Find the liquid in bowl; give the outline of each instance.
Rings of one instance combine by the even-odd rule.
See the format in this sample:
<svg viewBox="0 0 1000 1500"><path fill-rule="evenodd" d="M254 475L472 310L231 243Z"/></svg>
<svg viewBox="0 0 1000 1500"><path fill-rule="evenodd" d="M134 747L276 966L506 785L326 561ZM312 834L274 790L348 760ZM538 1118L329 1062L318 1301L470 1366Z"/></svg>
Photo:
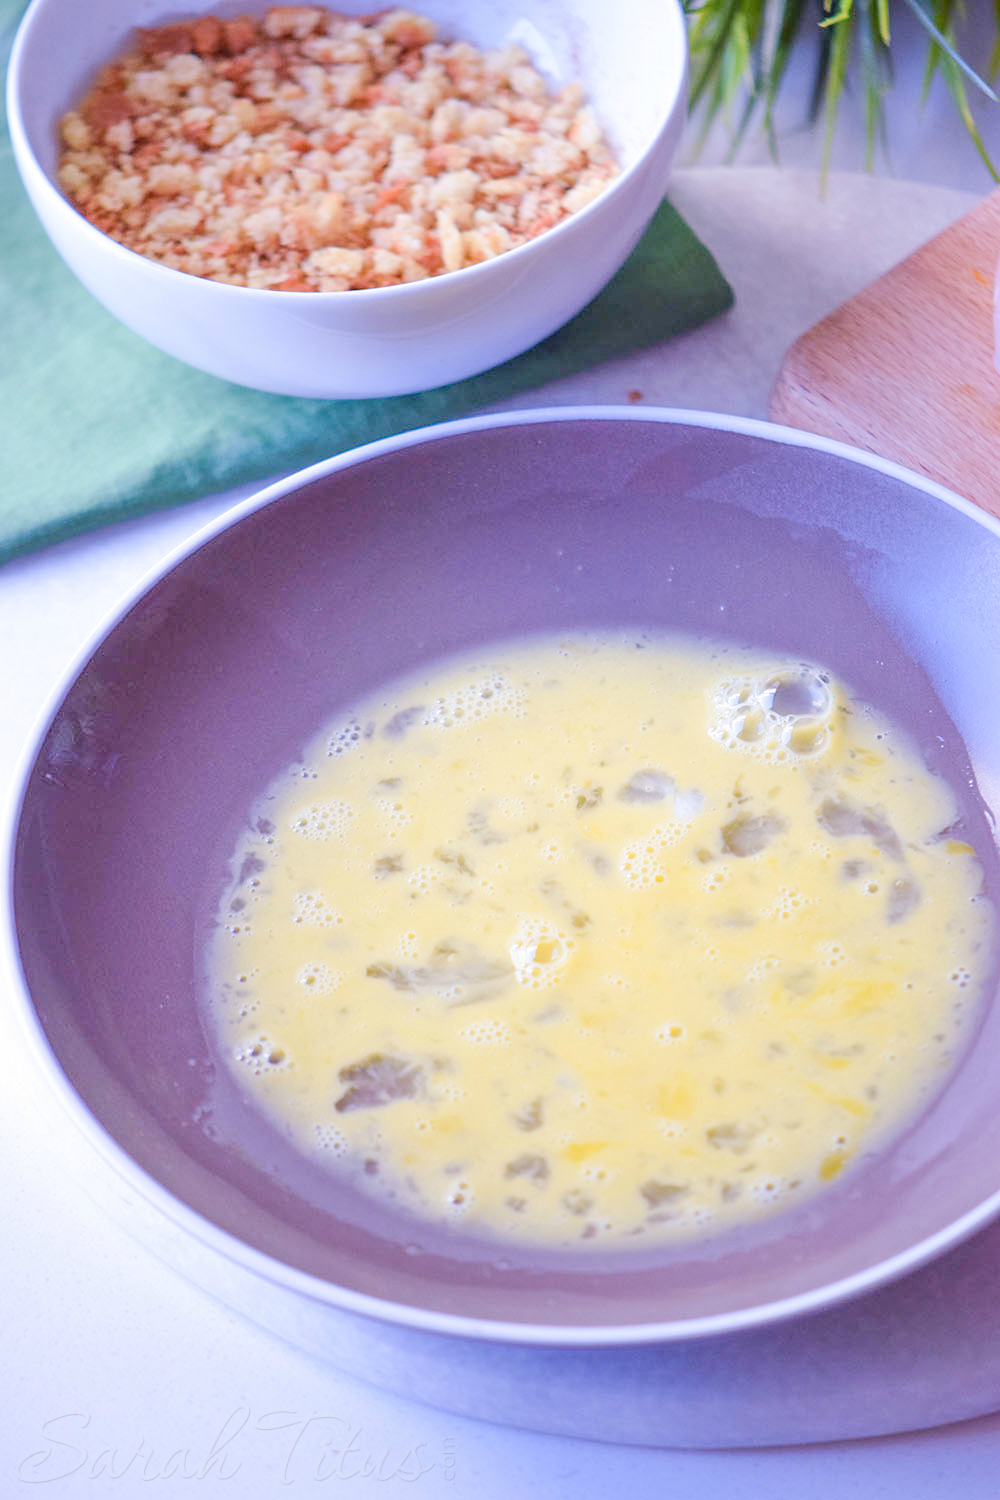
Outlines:
<svg viewBox="0 0 1000 1500"><path fill-rule="evenodd" d="M653 1247L723 1233L802 1202L869 1159L935 1097L972 1034L994 927L980 863L962 833L953 791L925 767L908 736L821 665L680 637L576 632L506 644L388 686L327 726L261 796L234 851L207 961L206 993L222 1057L253 1101L308 1156L415 1218L534 1247Z"/></svg>

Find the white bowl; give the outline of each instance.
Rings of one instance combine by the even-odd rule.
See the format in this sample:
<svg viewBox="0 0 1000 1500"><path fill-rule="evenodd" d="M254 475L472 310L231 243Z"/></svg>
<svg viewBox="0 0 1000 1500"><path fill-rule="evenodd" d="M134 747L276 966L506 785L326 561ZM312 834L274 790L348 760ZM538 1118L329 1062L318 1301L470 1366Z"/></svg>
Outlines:
<svg viewBox="0 0 1000 1500"><path fill-rule="evenodd" d="M425 0L414 6L437 21L441 33L488 47L520 40L553 83L581 80L623 167L620 175L596 200L537 239L484 263L408 285L344 293L280 292L225 285L162 266L115 243L74 209L56 185L59 119L83 97L99 67L122 52L134 29L199 11L162 0L33 0L15 39L8 76L8 113L15 158L31 200L53 244L86 287L119 319L150 342L191 365L239 384L281 394L331 398L388 396L445 385L506 361L548 336L590 301L628 257L661 200L684 119L687 52L684 20L676 0L547 0ZM231 16L247 9L242 0L221 0L212 13ZM340 0L330 8L361 14L370 8L367 0Z"/></svg>

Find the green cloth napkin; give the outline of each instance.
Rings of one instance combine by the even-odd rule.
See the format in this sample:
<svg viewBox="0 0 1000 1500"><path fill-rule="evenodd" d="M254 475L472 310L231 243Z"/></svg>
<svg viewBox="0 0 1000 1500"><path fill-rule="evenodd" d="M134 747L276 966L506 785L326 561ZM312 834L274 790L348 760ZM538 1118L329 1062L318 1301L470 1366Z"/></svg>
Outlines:
<svg viewBox="0 0 1000 1500"><path fill-rule="evenodd" d="M668 203L661 205L639 246L609 285L572 321L526 354L472 379L411 396L358 400L318 400L265 395L196 371L153 348L119 324L83 289L53 250L38 223L17 175L4 118L0 146L0 409L3 429L0 498L0 561L79 532L299 467L395 432L458 417L569 374L659 343L720 313L732 304L732 292L709 253ZM0 0L0 56L4 63L25 0Z"/></svg>

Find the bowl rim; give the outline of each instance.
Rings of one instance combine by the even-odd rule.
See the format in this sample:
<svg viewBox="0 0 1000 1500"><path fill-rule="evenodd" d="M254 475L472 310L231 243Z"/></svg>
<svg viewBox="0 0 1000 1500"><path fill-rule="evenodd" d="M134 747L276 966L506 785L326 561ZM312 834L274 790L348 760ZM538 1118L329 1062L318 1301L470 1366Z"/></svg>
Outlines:
<svg viewBox="0 0 1000 1500"><path fill-rule="evenodd" d="M79 647L51 689L22 752L0 820L4 891L0 943L11 983L12 1002L33 1056L69 1120L132 1192L210 1251L274 1286L313 1302L402 1328L502 1344L554 1348L624 1347L687 1341L745 1331L823 1310L899 1279L961 1243L1000 1214L1000 1188L957 1219L912 1246L851 1275L810 1290L734 1311L656 1322L602 1325L536 1324L437 1312L355 1291L295 1267L250 1246L185 1203L136 1162L91 1111L66 1075L37 1013L20 960L13 892L13 870L19 830L31 773L58 708L96 650L154 585L208 542L273 501L325 477L412 446L488 429L573 421L656 422L734 433L838 456L905 483L961 513L1000 540L1000 520L947 488L894 462L826 437L758 419L678 408L587 405L544 407L468 417L398 433L317 462L271 483L223 511L145 572Z"/></svg>
<svg viewBox="0 0 1000 1500"><path fill-rule="evenodd" d="M539 235L489 260L400 285L351 290L351 301L366 305L374 298L388 306L391 298L413 297L416 288L453 284L459 275L470 288L476 275L482 282L494 274L498 262L517 270L539 244L558 243L575 224L587 222L643 172L679 112L686 108L689 68L689 50L681 0L665 0L676 61L671 88L665 90L661 109L645 146L633 162L610 181L594 199ZM268 298L277 288L251 287L224 282L168 266L127 247L93 225L58 186L53 175L43 166L33 147L20 104L29 81L24 71L24 58L33 28L50 0L31 0L16 30L9 57L5 92L8 127L15 160L26 188L28 171L34 176L36 191L43 193L55 211L70 216L78 231L95 247L101 246L124 266L145 265L166 290L180 278L186 283L200 283L243 299ZM345 292L287 291L280 295L321 300L319 305L334 304L345 296ZM252 0L259 10L262 0Z"/></svg>

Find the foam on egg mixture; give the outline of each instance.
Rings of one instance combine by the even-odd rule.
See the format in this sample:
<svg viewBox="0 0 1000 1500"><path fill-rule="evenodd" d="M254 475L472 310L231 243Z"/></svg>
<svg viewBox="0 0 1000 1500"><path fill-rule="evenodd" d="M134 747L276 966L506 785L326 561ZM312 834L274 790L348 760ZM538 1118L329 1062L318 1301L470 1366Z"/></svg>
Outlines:
<svg viewBox="0 0 1000 1500"><path fill-rule="evenodd" d="M905 1125L935 1093L969 1032L991 947L992 916L975 850L950 832L958 813L952 789L928 771L908 738L820 667L680 640L581 636L513 644L392 687L325 729L254 807L234 855L208 960L212 1006L224 1055L254 1101L304 1149L416 1213L545 1244L678 1236L734 1225L822 1188Z"/></svg>

